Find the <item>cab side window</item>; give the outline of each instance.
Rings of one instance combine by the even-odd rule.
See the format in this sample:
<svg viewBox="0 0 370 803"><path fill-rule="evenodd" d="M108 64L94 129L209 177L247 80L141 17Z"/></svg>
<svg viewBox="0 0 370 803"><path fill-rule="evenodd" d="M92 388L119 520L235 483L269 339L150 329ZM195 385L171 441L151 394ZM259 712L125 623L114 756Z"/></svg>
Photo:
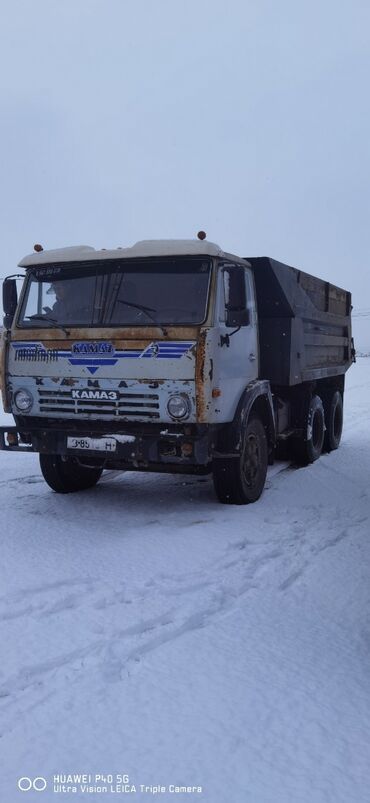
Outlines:
<svg viewBox="0 0 370 803"><path fill-rule="evenodd" d="M238 299L240 300L240 308L246 307L249 312L249 323L254 320L253 312L254 308L253 299L252 280L248 268L229 262L220 265L219 303L218 318L220 322L226 323L228 315L227 311L230 305L237 310L238 306ZM240 272L241 268L244 273L244 285L239 283L239 287L238 298L236 298L231 285L231 278L234 270ZM242 325L248 325L244 321Z"/></svg>

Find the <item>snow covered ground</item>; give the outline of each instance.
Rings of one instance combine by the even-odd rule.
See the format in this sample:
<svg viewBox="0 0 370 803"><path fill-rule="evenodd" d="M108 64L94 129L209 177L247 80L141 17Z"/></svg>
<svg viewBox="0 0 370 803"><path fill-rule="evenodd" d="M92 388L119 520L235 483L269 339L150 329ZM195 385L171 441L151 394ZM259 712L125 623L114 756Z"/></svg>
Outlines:
<svg viewBox="0 0 370 803"><path fill-rule="evenodd" d="M246 507L228 507L217 504L209 478L107 473L95 490L62 497L51 492L40 477L37 455L0 454L1 584L0 615L2 654L0 673L0 801L98 800L127 797L131 800L200 800L204 803L363 803L370 800L370 427L369 423L370 359L360 359L348 374L345 404L345 432L340 449L304 470L277 464L270 471L267 487L259 503ZM102 791L87 793L77 784L77 792L54 791L53 775L87 773ZM95 774L106 775L126 774L137 792L112 792L109 783L94 781ZM17 790L18 778L44 776L48 785L44 792ZM202 787L202 791L175 792L175 786Z"/></svg>

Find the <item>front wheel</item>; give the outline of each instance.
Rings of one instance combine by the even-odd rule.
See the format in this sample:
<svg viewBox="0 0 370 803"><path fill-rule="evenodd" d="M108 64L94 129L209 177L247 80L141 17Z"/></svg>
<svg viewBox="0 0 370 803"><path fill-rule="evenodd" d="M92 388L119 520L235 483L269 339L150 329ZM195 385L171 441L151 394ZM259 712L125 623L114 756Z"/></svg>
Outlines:
<svg viewBox="0 0 370 803"><path fill-rule="evenodd" d="M213 481L216 494L220 502L226 504L247 504L258 500L262 493L266 477L268 462L268 449L265 429L259 417L252 416L248 422L244 433L241 451L239 456L232 458L218 459L213 462Z"/></svg>
<svg viewBox="0 0 370 803"><path fill-rule="evenodd" d="M58 455L40 454L39 457L41 470L44 478L51 489L58 493L69 493L88 489L96 485L100 478L103 470L102 468L85 466L76 458L72 457L66 457Z"/></svg>

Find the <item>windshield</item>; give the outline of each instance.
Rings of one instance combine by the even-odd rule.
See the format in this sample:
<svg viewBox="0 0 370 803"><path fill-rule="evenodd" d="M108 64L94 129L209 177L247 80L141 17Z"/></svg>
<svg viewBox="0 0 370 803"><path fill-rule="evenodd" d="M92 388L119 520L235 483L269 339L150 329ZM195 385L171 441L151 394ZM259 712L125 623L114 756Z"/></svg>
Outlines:
<svg viewBox="0 0 370 803"><path fill-rule="evenodd" d="M21 327L84 326L122 326L179 325L200 324L205 320L211 267L210 259L173 259L131 262L115 260L109 263L89 263L64 266L50 266L34 269L29 274L27 287L18 322Z"/></svg>

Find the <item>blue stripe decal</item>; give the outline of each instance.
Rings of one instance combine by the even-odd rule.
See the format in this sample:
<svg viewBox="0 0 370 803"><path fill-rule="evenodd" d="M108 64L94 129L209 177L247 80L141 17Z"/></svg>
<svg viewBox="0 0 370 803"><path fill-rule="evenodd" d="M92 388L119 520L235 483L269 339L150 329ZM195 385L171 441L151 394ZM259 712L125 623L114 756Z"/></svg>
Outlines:
<svg viewBox="0 0 370 803"><path fill-rule="evenodd" d="M92 354L77 353L72 349L64 349L55 350L59 358L67 359L71 365L85 366L91 374L95 373L101 366L115 366L120 359L180 359L195 345L194 341L158 341L152 343L143 350L135 349L119 350L115 351L113 345L111 352L106 355L103 353ZM36 352L40 354L47 354L48 348L45 344L38 342L30 342L24 341L11 344L15 350L28 349L31 353L32 360L32 352Z"/></svg>

